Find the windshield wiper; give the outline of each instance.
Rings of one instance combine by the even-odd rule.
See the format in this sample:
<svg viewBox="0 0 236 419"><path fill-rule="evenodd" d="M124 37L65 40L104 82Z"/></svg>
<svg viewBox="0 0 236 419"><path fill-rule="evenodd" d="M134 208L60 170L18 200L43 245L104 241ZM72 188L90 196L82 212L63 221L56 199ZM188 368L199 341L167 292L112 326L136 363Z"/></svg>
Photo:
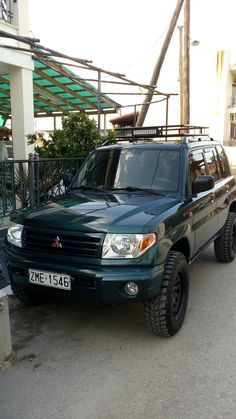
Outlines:
<svg viewBox="0 0 236 419"><path fill-rule="evenodd" d="M166 194L162 192L157 191L152 189L143 188L132 186L126 186L128 187L118 188L110 188L107 190L118 191L123 191L132 192L139 191L156 195L162 196L166 196Z"/></svg>
<svg viewBox="0 0 236 419"><path fill-rule="evenodd" d="M141 188L133 186L122 187L120 188L111 187L103 189L101 188L90 186L83 185L76 187L72 187L67 190L78 190L102 192L117 192L121 191L130 192L134 192L138 191L147 193L159 196L166 196L167 194L156 190L145 188Z"/></svg>
<svg viewBox="0 0 236 419"><path fill-rule="evenodd" d="M68 188L71 190L86 190L97 191L101 192L105 191L101 188L90 186L82 185L80 186Z"/></svg>

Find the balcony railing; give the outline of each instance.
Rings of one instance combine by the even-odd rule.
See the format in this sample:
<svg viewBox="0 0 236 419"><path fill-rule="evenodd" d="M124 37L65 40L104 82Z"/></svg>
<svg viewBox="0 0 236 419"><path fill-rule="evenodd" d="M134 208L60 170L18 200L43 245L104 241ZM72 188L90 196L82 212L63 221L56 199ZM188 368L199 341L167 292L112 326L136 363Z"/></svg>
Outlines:
<svg viewBox="0 0 236 419"><path fill-rule="evenodd" d="M13 3L17 1L18 0L0 0L0 19L6 22L11 23L12 23L13 15Z"/></svg>

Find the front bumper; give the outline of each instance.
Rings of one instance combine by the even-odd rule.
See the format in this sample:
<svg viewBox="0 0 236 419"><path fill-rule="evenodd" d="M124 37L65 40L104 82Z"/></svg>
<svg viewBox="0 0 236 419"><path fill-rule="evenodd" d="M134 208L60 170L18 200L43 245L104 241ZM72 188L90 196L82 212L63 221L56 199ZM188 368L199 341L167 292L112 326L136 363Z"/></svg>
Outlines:
<svg viewBox="0 0 236 419"><path fill-rule="evenodd" d="M125 301L145 301L159 294L162 281L164 265L150 266L145 266L129 265L125 266L113 265L106 266L98 265L93 266L82 264L84 265L71 264L60 261L49 261L46 259L20 258L13 254L3 250L1 253L1 262L4 275L12 282L16 284L42 290L43 287L46 292L53 293L57 293L66 295L70 294L83 300L104 302L109 303L115 303ZM70 275L72 279L71 290L67 291L59 290L54 288L30 284L28 277L28 272L29 268L39 270L66 274ZM135 282L139 288L139 293L134 297L128 295L125 291L125 284L130 281Z"/></svg>

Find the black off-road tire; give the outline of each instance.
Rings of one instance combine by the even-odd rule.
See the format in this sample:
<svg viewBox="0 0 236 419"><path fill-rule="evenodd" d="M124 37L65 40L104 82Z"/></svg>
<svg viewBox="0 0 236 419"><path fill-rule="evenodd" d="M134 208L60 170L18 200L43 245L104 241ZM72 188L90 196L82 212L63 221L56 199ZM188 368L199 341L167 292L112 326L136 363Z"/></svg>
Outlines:
<svg viewBox="0 0 236 419"><path fill-rule="evenodd" d="M234 260L236 252L236 213L232 212L229 212L227 219L225 223L224 228L222 232L218 238L214 241L214 250L216 258L219 262L228 263Z"/></svg>
<svg viewBox="0 0 236 419"><path fill-rule="evenodd" d="M49 296L45 293L41 292L40 290L36 289L34 291L29 287L21 285L16 284L12 282L11 283L11 288L13 293L17 298L20 301L25 305L29 306L38 305L42 304L49 300Z"/></svg>
<svg viewBox="0 0 236 419"><path fill-rule="evenodd" d="M144 316L146 324L156 335L168 337L168 336L172 336L178 332L182 325L184 320L188 301L189 283L189 278L188 265L186 259L182 253L175 251L171 251L168 257L165 265L162 284L160 294L156 296L144 303Z"/></svg>

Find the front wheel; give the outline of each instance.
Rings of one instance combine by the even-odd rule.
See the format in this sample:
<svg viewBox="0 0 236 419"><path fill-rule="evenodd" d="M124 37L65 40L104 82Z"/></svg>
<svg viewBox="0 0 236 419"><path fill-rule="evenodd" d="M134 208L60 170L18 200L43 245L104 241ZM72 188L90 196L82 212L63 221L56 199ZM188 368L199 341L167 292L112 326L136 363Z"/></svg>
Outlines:
<svg viewBox="0 0 236 419"><path fill-rule="evenodd" d="M172 336L178 332L182 325L184 320L188 301L189 281L188 265L186 259L182 253L175 251L171 251L167 259L165 266L160 294L156 296L144 303L144 316L146 324L154 333L160 336Z"/></svg>
<svg viewBox="0 0 236 419"><path fill-rule="evenodd" d="M215 255L218 261L221 262L227 263L233 261L235 257L236 249L236 214L233 212L229 212L227 219L225 223L224 228L222 232L218 238L214 241L214 247Z"/></svg>

